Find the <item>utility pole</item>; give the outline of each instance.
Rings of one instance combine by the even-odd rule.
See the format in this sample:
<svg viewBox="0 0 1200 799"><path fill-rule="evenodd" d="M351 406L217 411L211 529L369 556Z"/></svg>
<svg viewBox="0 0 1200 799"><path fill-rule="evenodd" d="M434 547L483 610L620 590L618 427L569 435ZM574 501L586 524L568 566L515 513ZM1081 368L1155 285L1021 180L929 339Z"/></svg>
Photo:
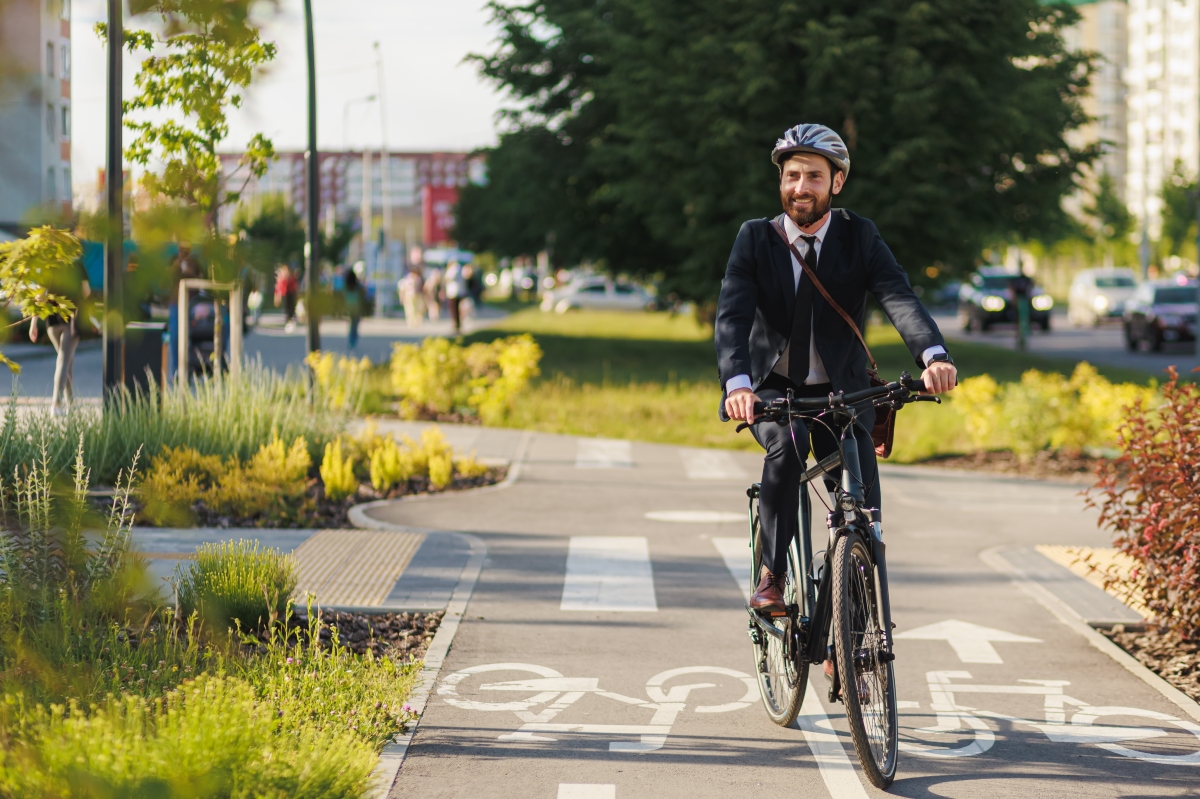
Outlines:
<svg viewBox="0 0 1200 799"><path fill-rule="evenodd" d="M123 163L122 132L123 126L122 87L123 17L122 0L108 0L107 33L107 105L106 186L107 236L105 247L103 350L103 381L104 397L109 398L123 385L123 370L124 299L123 292L124 263L123 252L124 219L123 206Z"/></svg>
<svg viewBox="0 0 1200 799"><path fill-rule="evenodd" d="M311 0L304 0L307 54L308 106L308 137L306 157L307 189L307 239L305 247L306 265L305 303L307 312L307 332L306 339L307 351L311 353L320 350L319 318L316 303L320 264L319 239L319 206L320 194L317 138L316 75L312 7Z"/></svg>
<svg viewBox="0 0 1200 799"><path fill-rule="evenodd" d="M381 170L383 222L382 226L383 238L382 252L383 256L383 265L390 278L390 245L392 238L390 169L390 158L388 149L385 74L380 44L377 40L374 44L377 60L378 82L378 95L380 103L381 123ZM384 293L381 289L379 274L380 270L377 260L375 271L375 317L384 316Z"/></svg>
<svg viewBox="0 0 1200 799"><path fill-rule="evenodd" d="M370 266L369 250L373 226L372 222L373 204L372 159L370 150L364 143L362 159L362 198L360 203L362 260L365 268Z"/></svg>

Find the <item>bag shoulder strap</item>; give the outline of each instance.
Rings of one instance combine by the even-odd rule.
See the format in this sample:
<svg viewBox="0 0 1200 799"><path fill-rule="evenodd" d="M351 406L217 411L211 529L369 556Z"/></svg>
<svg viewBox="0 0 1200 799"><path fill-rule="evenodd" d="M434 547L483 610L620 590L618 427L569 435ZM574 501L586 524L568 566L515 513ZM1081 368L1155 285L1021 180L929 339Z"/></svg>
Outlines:
<svg viewBox="0 0 1200 799"><path fill-rule="evenodd" d="M803 271L826 301L840 316L852 330L862 345L873 369L877 372L878 366L870 351L858 326L854 321L831 296L818 279L814 271L807 263L794 244L790 242L782 225L777 220L771 219L771 225L800 264Z"/></svg>

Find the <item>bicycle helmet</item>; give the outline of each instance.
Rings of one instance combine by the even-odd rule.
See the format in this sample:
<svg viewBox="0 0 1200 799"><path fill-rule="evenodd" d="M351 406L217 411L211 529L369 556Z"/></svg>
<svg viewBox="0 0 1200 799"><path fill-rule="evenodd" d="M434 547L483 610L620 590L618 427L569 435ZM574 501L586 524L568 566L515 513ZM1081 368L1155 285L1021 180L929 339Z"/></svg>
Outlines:
<svg viewBox="0 0 1200 799"><path fill-rule="evenodd" d="M788 154L798 152L814 153L826 157L847 179L850 166L850 160L847 147L839 135L831 129L823 125L809 123L796 126L785 131L783 138L778 139L772 152L771 157L774 164L779 168Z"/></svg>

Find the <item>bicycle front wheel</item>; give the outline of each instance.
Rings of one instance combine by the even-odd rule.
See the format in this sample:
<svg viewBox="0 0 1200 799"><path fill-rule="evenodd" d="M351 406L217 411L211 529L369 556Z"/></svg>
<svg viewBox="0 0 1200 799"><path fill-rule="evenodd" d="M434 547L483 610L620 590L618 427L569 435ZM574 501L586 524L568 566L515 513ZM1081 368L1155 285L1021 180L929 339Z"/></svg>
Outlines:
<svg viewBox="0 0 1200 799"><path fill-rule="evenodd" d="M754 652L756 671L762 701L768 716L774 723L785 727L791 725L797 716L802 704L807 683L808 665L798 651L795 621L791 616L764 619L782 632L783 640L761 630L752 630L755 640ZM788 570L783 591L786 602L790 605L798 603L802 591L795 542L789 547ZM752 524L752 576L751 591L753 591L762 566L763 546L760 520L756 503Z"/></svg>
<svg viewBox="0 0 1200 799"><path fill-rule="evenodd" d="M876 585L876 573L867 543L859 533L848 533L838 539L833 564L833 635L841 692L852 737L862 767L872 784L881 789L888 787L895 778L898 756L897 702L893 667L886 644L882 610Z"/></svg>

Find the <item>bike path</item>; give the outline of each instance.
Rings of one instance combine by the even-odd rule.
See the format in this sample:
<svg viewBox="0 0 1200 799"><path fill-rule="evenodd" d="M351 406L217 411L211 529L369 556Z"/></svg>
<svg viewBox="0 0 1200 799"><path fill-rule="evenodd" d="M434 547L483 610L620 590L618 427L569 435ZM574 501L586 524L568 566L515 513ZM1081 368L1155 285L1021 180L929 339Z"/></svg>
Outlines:
<svg viewBox="0 0 1200 799"><path fill-rule="evenodd" d="M840 705L828 703L824 678L813 670L803 729L773 726L744 682L753 670L742 591L730 567L738 568L737 541L745 536L745 485L761 461L746 453L699 453L672 447L534 434L522 443L511 431L474 431L481 456L521 455L520 477L506 489L372 508L372 517L397 524L474 533L487 542L488 558L392 794L437 797L726 797L780 791L835 797L875 795L856 768ZM898 640L896 645L903 751L893 795L920 797L1105 796L1189 796L1200 786L1199 741L1185 712L1089 643L978 556L992 547L1107 543L1073 486L889 467L883 477L885 524Z"/></svg>

